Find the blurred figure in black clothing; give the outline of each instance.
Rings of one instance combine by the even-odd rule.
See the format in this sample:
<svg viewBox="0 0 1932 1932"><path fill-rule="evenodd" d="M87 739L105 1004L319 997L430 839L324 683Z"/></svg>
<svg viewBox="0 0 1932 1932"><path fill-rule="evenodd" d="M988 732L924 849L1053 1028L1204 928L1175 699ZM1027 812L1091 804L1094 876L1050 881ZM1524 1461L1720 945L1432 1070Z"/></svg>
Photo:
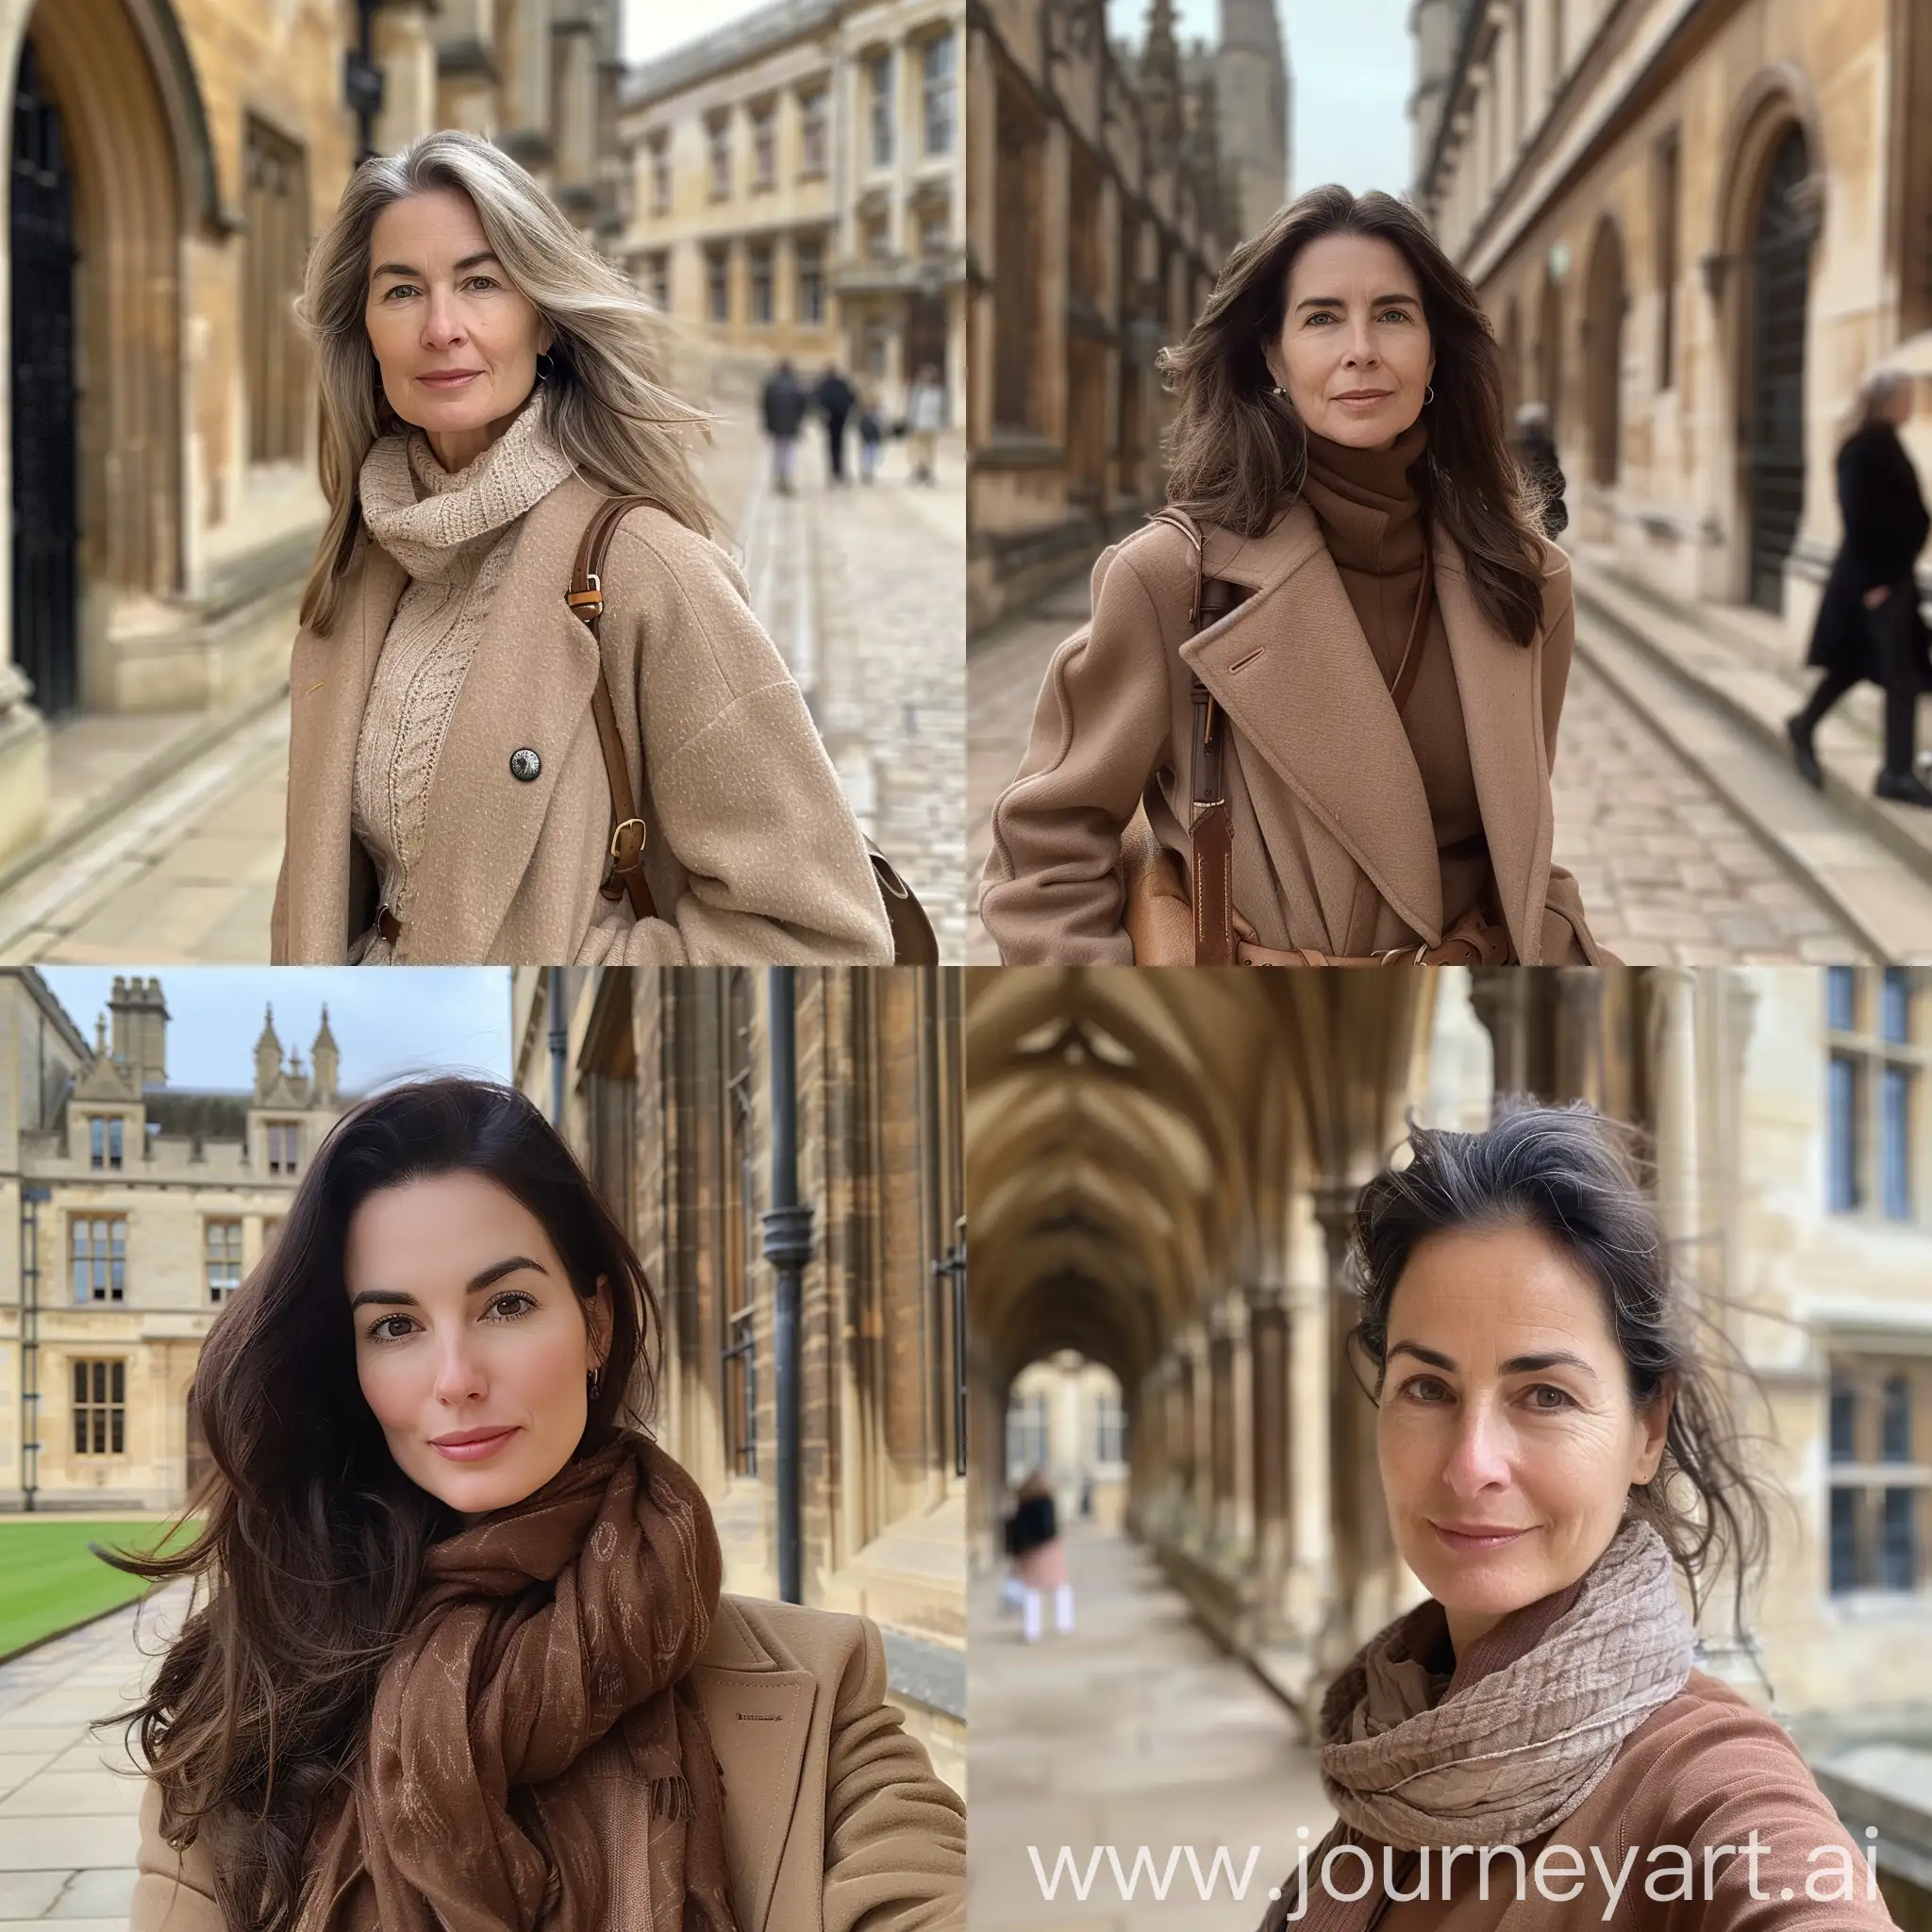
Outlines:
<svg viewBox="0 0 1932 1932"><path fill-rule="evenodd" d="M1836 464L1843 539L1822 599L1807 662L1824 673L1806 708L1787 722L1795 763L1807 783L1823 786L1813 742L1817 724L1852 686L1868 678L1885 688L1885 762L1874 788L1879 798L1932 808L1932 792L1914 771L1917 698L1928 682L1927 634L1919 608L1914 567L1932 525L1915 471L1897 432L1912 412L1912 379L1901 371L1881 366L1864 377Z"/></svg>
<svg viewBox="0 0 1932 1932"><path fill-rule="evenodd" d="M778 493L791 494L797 438L809 402L789 360L782 358L761 391L761 408L764 427L773 443L774 483Z"/></svg>
<svg viewBox="0 0 1932 1932"><path fill-rule="evenodd" d="M1568 513L1563 498L1567 485L1555 446L1548 408L1542 402L1532 401L1522 404L1515 415L1515 449L1519 465L1544 501L1541 514L1543 533L1554 542L1567 528Z"/></svg>
<svg viewBox="0 0 1932 1932"><path fill-rule="evenodd" d="M1008 1549L1015 1563L1022 1588L1023 1641L1040 1641L1042 1626L1043 1595L1053 1592L1056 1631L1065 1634L1074 1630L1074 1595L1064 1544L1059 1534L1052 1488L1042 1470L1034 1470L1017 1491L1017 1505L1008 1527Z"/></svg>
<svg viewBox="0 0 1932 1932"><path fill-rule="evenodd" d="M844 466L844 439L847 421L858 399L855 390L835 365L827 365L815 391L814 401L824 417L826 429L830 481L835 485L842 485L847 481Z"/></svg>

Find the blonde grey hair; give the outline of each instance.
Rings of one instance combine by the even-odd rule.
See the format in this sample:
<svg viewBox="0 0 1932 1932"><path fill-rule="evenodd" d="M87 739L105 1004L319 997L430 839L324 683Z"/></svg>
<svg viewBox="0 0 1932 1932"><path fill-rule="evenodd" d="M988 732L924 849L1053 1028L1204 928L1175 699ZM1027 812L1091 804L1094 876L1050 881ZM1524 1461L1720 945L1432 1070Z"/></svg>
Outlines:
<svg viewBox="0 0 1932 1932"><path fill-rule="evenodd" d="M714 517L691 466L688 444L709 422L705 413L675 399L657 377L657 313L640 291L580 235L533 176L502 151L467 131L442 130L422 137L396 154L364 161L350 177L334 220L312 248L295 313L314 350L320 391L320 478L330 510L301 603L300 623L325 636L333 625L359 526L359 474L376 438L395 428L365 323L374 225L385 208L401 199L445 188L466 195L508 279L534 305L554 334L541 403L544 428L593 486L614 494L649 495L689 527L709 536Z"/></svg>

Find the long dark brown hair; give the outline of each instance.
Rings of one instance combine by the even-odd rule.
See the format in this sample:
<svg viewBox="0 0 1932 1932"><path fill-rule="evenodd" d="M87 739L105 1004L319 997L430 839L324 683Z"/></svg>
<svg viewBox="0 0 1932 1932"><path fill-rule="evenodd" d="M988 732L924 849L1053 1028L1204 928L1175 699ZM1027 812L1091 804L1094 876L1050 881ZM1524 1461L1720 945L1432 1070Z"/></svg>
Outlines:
<svg viewBox="0 0 1932 1932"><path fill-rule="evenodd" d="M587 1312L601 1278L611 1302L610 1340L576 1456L589 1455L651 1413L658 1320L649 1283L624 1233L557 1132L521 1091L483 1081L444 1076L399 1085L358 1105L328 1134L298 1188L276 1241L213 1324L193 1374L193 1395L214 1468L182 1513L201 1508L205 1526L179 1555L108 1559L155 1582L191 1576L208 1591L165 1655L144 1701L107 1721L139 1726L141 1749L162 1796L162 1835L207 1850L226 1926L275 1932L293 1924L302 1888L305 1848L325 1794L360 1758L377 1674L406 1626L429 1545L461 1524L458 1514L402 1474L359 1388L343 1272L345 1237L355 1210L375 1191L438 1174L475 1172L501 1185L541 1222Z"/></svg>
<svg viewBox="0 0 1932 1932"><path fill-rule="evenodd" d="M1304 192L1233 251L1184 343L1163 350L1158 361L1177 402L1167 438L1169 503L1249 538L1270 529L1299 494L1307 470L1307 430L1289 399L1274 396L1263 349L1282 333L1291 265L1307 244L1329 235L1352 235L1385 240L1401 253L1416 275L1436 359L1423 485L1426 510L1461 551L1473 592L1490 622L1521 645L1532 642L1541 623L1543 550L1536 532L1535 507L1509 450L1499 350L1473 286L1439 246L1415 210L1384 192L1355 193L1331 184Z"/></svg>
<svg viewBox="0 0 1932 1932"><path fill-rule="evenodd" d="M1746 1590L1762 1573L1769 1546L1769 1514L1708 1352L1723 1340L1703 1344L1675 1281L1669 1247L1654 1201L1644 1188L1634 1134L1581 1103L1562 1108L1507 1101L1491 1127L1476 1133L1412 1128L1408 1165L1386 1170L1368 1184L1357 1202L1352 1233L1352 1257L1362 1310L1350 1341L1374 1368L1373 1395L1379 1404L1387 1364L1388 1317L1395 1290L1417 1246L1430 1235L1468 1228L1527 1227L1538 1231L1575 1263L1598 1291L1625 1366L1632 1403L1643 1414L1670 1390L1673 1399L1664 1452L1652 1480L1630 1491L1629 1509L1657 1528L1687 1581L1695 1611L1706 1603L1713 1572L1729 1563L1738 1634L1744 1636ZM1732 1348L1728 1367L1748 1383L1755 1379Z"/></svg>

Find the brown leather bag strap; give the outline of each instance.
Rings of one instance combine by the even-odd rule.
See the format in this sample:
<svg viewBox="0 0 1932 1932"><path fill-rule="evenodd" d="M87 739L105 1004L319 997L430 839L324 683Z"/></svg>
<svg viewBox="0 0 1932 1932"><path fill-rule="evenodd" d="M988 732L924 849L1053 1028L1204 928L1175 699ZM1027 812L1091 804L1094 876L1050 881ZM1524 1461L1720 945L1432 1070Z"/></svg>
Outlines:
<svg viewBox="0 0 1932 1932"><path fill-rule="evenodd" d="M597 681L592 695L592 710L610 793L612 826L609 846L610 868L599 889L604 898L613 901L627 894L635 919L654 917L655 907L642 866L648 831L633 799L626 758L600 648ZM624 495L601 501L585 528L575 558L567 603L596 639L603 608L602 572L610 539L618 524L633 508L657 506L653 498Z"/></svg>

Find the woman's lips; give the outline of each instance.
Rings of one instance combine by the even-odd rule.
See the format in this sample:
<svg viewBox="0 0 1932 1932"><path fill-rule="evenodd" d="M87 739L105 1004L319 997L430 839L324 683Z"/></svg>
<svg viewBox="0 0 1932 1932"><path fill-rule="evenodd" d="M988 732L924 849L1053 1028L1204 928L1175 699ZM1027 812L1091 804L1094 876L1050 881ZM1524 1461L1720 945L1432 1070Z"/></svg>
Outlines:
<svg viewBox="0 0 1932 1932"><path fill-rule="evenodd" d="M469 1462L486 1458L503 1447L516 1432L512 1426L482 1440L459 1443L433 1443L429 1444L448 1459Z"/></svg>
<svg viewBox="0 0 1932 1932"><path fill-rule="evenodd" d="M1507 1547L1528 1533L1528 1529L1507 1530L1487 1530L1476 1532L1451 1529L1433 1522L1430 1526L1450 1549L1464 1553L1484 1553Z"/></svg>
<svg viewBox="0 0 1932 1932"><path fill-rule="evenodd" d="M458 388L475 379L482 372L461 372L446 375L419 376L418 381L441 389L454 389Z"/></svg>
<svg viewBox="0 0 1932 1932"><path fill-rule="evenodd" d="M1368 408L1387 399L1391 392L1379 391L1375 392L1348 392L1338 397L1336 401L1357 408Z"/></svg>

